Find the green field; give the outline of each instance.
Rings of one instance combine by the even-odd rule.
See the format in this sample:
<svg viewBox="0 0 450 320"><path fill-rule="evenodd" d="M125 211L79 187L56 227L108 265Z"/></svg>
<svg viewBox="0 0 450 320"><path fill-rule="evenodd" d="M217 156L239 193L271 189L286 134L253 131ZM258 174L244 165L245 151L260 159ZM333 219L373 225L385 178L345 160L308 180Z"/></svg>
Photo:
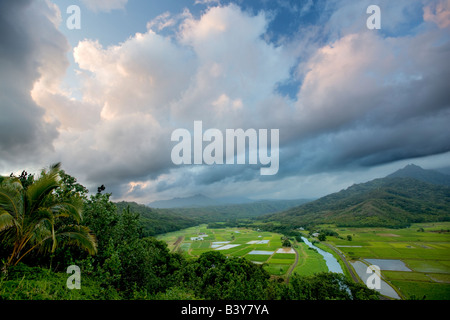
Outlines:
<svg viewBox="0 0 450 320"><path fill-rule="evenodd" d="M315 251L310 249L305 243L300 243L297 249L299 253L299 261L297 265L294 269L293 272L306 276L311 275L318 272L324 272L328 271L328 267L326 265L325 261L321 255Z"/></svg>
<svg viewBox="0 0 450 320"><path fill-rule="evenodd" d="M381 270L382 275L396 290L405 299L450 299L450 241L450 222L442 222L440 223L425 223L415 224L408 228L398 229L376 228L331 228L339 233L339 237L327 237L327 241L343 253L348 260L382 259L399 260L412 271ZM347 235L352 237L351 241L347 240Z"/></svg>
<svg viewBox="0 0 450 320"><path fill-rule="evenodd" d="M450 232L450 223L446 222L413 224L410 228L399 229L377 228L340 228L330 225L322 226L337 232L340 237L328 236L326 242L340 251L348 261L371 259L380 259L399 260L412 271L381 270L383 279L389 283L403 299L450 299ZM303 243L292 243L297 253L277 253L278 249L282 248L281 234L238 228L208 229L205 224L190 228L162 235L157 238L165 241L171 250L183 252L186 256L194 258L205 252L219 249L214 247L215 242L227 242L215 245L219 246L232 245L219 251L226 255L244 257L255 263L264 264L264 268L273 275L286 277L290 272L302 275L310 275L323 271L328 271L325 261L321 255ZM325 251L332 252L340 262L345 274L350 275L343 263L334 252L322 243L316 245ZM203 240L190 240L199 236L203 236ZM298 262L295 266L296 254L298 254ZM346 236L351 236L352 240L348 240ZM265 243L256 243L261 240Z"/></svg>
<svg viewBox="0 0 450 320"><path fill-rule="evenodd" d="M170 250L175 251L182 251L187 257L197 257L203 253L212 250L222 249L213 246L215 245L220 246L232 245L233 247L219 251L226 255L244 257L255 263L262 264L270 274L280 276L285 276L295 263L296 257L296 253L278 253L277 250L283 248L281 239L282 235L274 233L241 228L206 229L206 225L198 226L158 236L158 239L165 241L168 245ZM311 274L320 271L327 271L325 263L322 257L318 253L308 250L299 255L299 260L306 262L301 268L297 266L294 271L303 274ZM203 240L191 240L203 235ZM217 244L215 242L226 242L228 243Z"/></svg>

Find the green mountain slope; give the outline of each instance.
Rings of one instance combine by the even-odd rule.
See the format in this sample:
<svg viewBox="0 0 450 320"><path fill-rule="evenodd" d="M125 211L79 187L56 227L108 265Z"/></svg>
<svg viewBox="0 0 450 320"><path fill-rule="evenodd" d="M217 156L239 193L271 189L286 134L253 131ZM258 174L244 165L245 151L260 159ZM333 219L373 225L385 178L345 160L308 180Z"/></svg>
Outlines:
<svg viewBox="0 0 450 320"><path fill-rule="evenodd" d="M119 212L121 212L129 206L131 212L139 213L144 230L144 236L153 236L159 234L170 232L194 226L198 224L198 221L192 218L184 216L185 215L175 213L168 210L150 208L144 205L133 202L127 202L124 201L115 203Z"/></svg>
<svg viewBox="0 0 450 320"><path fill-rule="evenodd" d="M322 223L333 223L339 226L378 227L403 227L415 222L442 221L450 221L450 187L424 182L413 178L387 177L386 178L376 179L366 183L357 184L339 192L328 195L317 200L282 212L263 217L264 221L279 221L284 224L289 224L295 226L304 226Z"/></svg>
<svg viewBox="0 0 450 320"><path fill-rule="evenodd" d="M266 200L251 202L252 203L237 204L221 205L193 208L173 208L169 210L175 213L188 217L196 218L203 222L215 222L240 219L245 219L257 217L266 214L282 211L311 201L307 199L297 199L295 200Z"/></svg>
<svg viewBox="0 0 450 320"><path fill-rule="evenodd" d="M280 222L284 225L295 226L304 226L321 223L333 223L339 226L396 227L403 227L415 222L442 221L450 220L450 188L447 184L449 176L433 170L425 170L415 165L409 165L384 178L376 179L366 183L357 184L339 192L328 195L314 201L305 199L289 200L267 200L248 203L193 207L197 203L190 203L190 207L163 209L157 209L131 202L122 202L116 203L118 210L122 210L129 206L131 211L139 213L147 235L153 235L173 231L203 223L230 221L241 219L256 219L268 222Z"/></svg>
<svg viewBox="0 0 450 320"><path fill-rule="evenodd" d="M184 198L175 198L168 200L161 200L152 202L148 204L149 207L156 208L175 208L196 207L200 207L216 205L219 203L215 200L200 194L198 194L193 196Z"/></svg>

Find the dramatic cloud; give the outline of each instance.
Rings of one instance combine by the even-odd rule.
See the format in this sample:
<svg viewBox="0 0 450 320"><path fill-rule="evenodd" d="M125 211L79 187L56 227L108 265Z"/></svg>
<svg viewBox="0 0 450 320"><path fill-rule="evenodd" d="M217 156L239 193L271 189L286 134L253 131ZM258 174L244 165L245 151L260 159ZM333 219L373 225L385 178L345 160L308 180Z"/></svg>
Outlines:
<svg viewBox="0 0 450 320"><path fill-rule="evenodd" d="M57 122L44 118L45 111L32 100L30 93L35 83L39 82L50 87L53 85L49 81L55 69L66 68L68 64L63 55L69 50L67 40L56 30L55 24L59 19L59 15L53 6L48 6L42 1L0 1L0 67L1 71L0 82L0 150L0 169L12 170L7 164L13 164L12 168L16 169L18 165L31 164L37 164L44 155L53 150L52 143L57 136L56 126Z"/></svg>
<svg viewBox="0 0 450 320"><path fill-rule="evenodd" d="M446 28L450 26L450 0L440 0L432 3L424 7L424 21L430 21L434 22L441 28Z"/></svg>
<svg viewBox="0 0 450 320"><path fill-rule="evenodd" d="M413 38L382 38L371 32L346 35L334 43L321 48L304 67L310 70L306 75L299 93L296 105L300 116L297 132L303 136L314 132L321 133L339 132L347 129L375 127L379 130L385 128L395 133L395 126L402 126L412 119L419 121L423 118L424 124L420 128L429 126L429 117L437 115L445 116L449 106L450 96L445 87L445 81L450 75L450 67L445 62L450 49L448 45L436 46L437 42L444 37L444 33L432 32ZM432 136L437 136L445 128L434 126ZM426 55L421 51L413 50L418 47L425 49ZM436 143L436 149L440 150L443 146Z"/></svg>
<svg viewBox="0 0 450 320"><path fill-rule="evenodd" d="M98 41L87 40L80 42L74 50L75 61L80 68L79 75L83 83L83 102L61 101L62 95L47 97L46 105L49 113L64 113L54 116L63 121L61 126L72 129L63 135L66 142L72 136L73 142L59 147L63 163L79 171L83 171L91 182L102 180L105 184L116 185L129 182L130 189L136 190L135 184L175 168L170 159L172 144L170 140L171 132L179 126L192 130L194 120L203 120L206 127L233 128L257 126L262 116L257 116L260 105L270 111L273 106L266 101L271 96L276 83L288 77L291 60L279 49L259 38L265 31L267 23L264 16L249 17L233 5L223 8L211 8L199 21L186 14L176 39L159 35L150 29L144 34L139 33L119 45L103 48ZM79 116L69 116L69 107L79 107ZM63 105L58 110L52 108L57 104Z"/></svg>
<svg viewBox="0 0 450 320"><path fill-rule="evenodd" d="M127 199L147 203L158 197L166 198L202 193L225 196L238 194L256 197L309 197L348 186L354 180L348 172L415 158L449 152L450 93L448 89L450 48L448 16L448 1L381 1L382 30L368 30L366 25L368 1L334 1L307 2L298 6L291 2L278 2L283 8L303 17L307 22L290 25L288 34L274 31L283 26L277 16L277 10L248 10L237 4L220 5L214 1L196 1L208 7L198 15L183 7L177 12L162 11L141 25L144 29L107 47L100 39L81 39L71 51L76 67L74 76L79 82L79 97L75 98L64 79L69 66L66 54L71 49L57 27L63 22L58 7L45 1L0 1L0 32L1 36L0 65L5 72L0 78L2 98L0 102L1 166L33 161L44 165L61 160L64 168L92 189L104 183L117 199ZM276 176L261 176L257 165L174 166L170 157L174 143L170 139L173 129L185 128L192 132L195 120L203 121L203 129L280 129L280 169ZM85 1L89 9L106 11L124 7L127 1Z"/></svg>
<svg viewBox="0 0 450 320"><path fill-rule="evenodd" d="M308 70L298 94L296 105L299 116L292 127L288 127L289 139L280 143L287 149L281 160L280 176L289 176L296 172L307 174L328 171L374 166L400 160L447 152L450 147L447 137L450 132L447 124L450 119L450 94L446 88L446 80L450 75L450 68L446 62L450 49L449 45L435 46L445 37L445 33L432 31L414 38L382 38L372 33L350 34L329 45L318 50L305 66ZM414 49L422 47L423 51L418 51Z"/></svg>

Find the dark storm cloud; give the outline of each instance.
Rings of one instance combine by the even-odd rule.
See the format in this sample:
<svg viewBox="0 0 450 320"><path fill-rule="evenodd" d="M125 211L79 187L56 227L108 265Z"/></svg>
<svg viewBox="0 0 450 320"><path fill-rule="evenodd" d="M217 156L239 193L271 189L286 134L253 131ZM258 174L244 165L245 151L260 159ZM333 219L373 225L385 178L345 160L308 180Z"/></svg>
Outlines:
<svg viewBox="0 0 450 320"><path fill-rule="evenodd" d="M310 69L306 76L307 81L299 90L297 105L300 111L299 116L292 122L287 121L284 130L280 130L281 144L285 152L280 154L280 166L279 177L287 176L297 173L314 173L380 165L396 161L444 153L450 151L449 137L450 133L450 92L448 84L450 77L450 66L447 61L450 54L450 47L447 30L431 28L413 36L384 39L375 34L363 34L346 36L332 44L322 52L313 57L307 65Z"/></svg>
<svg viewBox="0 0 450 320"><path fill-rule="evenodd" d="M39 70L45 49L40 46L59 46L66 44L63 38L59 37L54 27L48 19L45 11L40 12L32 1L21 0L17 1L1 0L0 5L0 68L1 72L0 85L0 168L4 162L10 161L14 163L29 163L53 149L52 142L58 135L54 125L43 121L44 111L32 99L30 93L34 83L40 76ZM49 42L43 45L44 39Z"/></svg>
<svg viewBox="0 0 450 320"><path fill-rule="evenodd" d="M290 153L284 155L282 164L280 167L279 178L296 174L306 174L356 169L364 167L370 167L394 162L399 160L410 159L448 152L450 148L448 124L450 113L448 110L429 117L413 118L402 122L392 127L384 127L378 126L349 128L336 133L324 134L289 147Z"/></svg>

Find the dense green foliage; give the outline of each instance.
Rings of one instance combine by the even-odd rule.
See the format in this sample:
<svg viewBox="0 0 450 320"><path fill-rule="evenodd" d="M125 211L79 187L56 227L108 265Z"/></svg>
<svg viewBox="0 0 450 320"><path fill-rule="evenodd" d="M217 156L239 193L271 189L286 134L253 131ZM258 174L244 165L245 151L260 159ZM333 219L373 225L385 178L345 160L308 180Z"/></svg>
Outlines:
<svg viewBox="0 0 450 320"><path fill-rule="evenodd" d="M137 206L127 206L120 209L110 199L111 194L103 193L104 188L99 188L97 193L88 197L86 188L77 183L76 179L68 175L58 167L54 173L58 171L59 179L55 179L56 184L45 196L46 201L38 202L43 209L47 210L49 204L78 202L82 204L78 221L70 216L61 216L62 220L44 226L54 226L56 231L70 222L78 222L78 226L92 233L96 238L96 251L85 250L79 241L60 241L57 246L50 246L51 250L31 250L29 255L16 264L8 263L10 254L14 247L14 238L9 236L7 231L12 228L6 205L2 206L3 228L0 236L1 242L0 255L3 271L0 275L0 299L186 299L238 299L242 300L265 299L378 299L377 293L360 284L354 284L339 274L321 274L309 277L294 275L288 285L281 279L271 277L262 265L255 264L244 258L227 257L219 252L206 252L197 259L188 259L180 254L169 252L166 243L146 236L145 218L152 219L151 215L147 216L141 212ZM69 275L65 273L68 266L75 264L81 268L81 289L67 289L66 284ZM26 190L33 190L42 184L39 179L35 180L25 175L20 179L13 180L22 187L26 185ZM29 250L39 238L36 234L22 249ZM59 205L51 212L55 214L64 213L63 206ZM32 217L39 216L40 211L25 211ZM2 178L1 183L9 183L9 178Z"/></svg>
<svg viewBox="0 0 450 320"><path fill-rule="evenodd" d="M378 292L369 289L365 286L351 281L342 274L332 273L326 273L322 272L311 276L301 276L294 274L291 278L287 286L282 286L278 298L289 300L357 300L378 299Z"/></svg>
<svg viewBox="0 0 450 320"><path fill-rule="evenodd" d="M385 178L376 179L366 183L354 185L342 191L328 195L310 203L262 218L263 221L281 221L285 224L296 227L327 223L335 224L339 226L368 227L390 227L397 228L409 226L411 223L447 221L450 219L450 187L432 184L409 178Z"/></svg>
<svg viewBox="0 0 450 320"><path fill-rule="evenodd" d="M379 300L379 294L358 283L354 283L341 274L331 273L320 273L310 276L301 276L295 273L287 284L282 279L272 278L260 265L256 265L244 258L228 258L218 252L208 252L201 255L199 259L188 261L184 260L175 268L166 270L165 266L175 266L169 261L161 262L166 259L174 256L166 251L157 253L164 259L158 261L146 261L153 271L139 271L126 279L127 286L119 288L114 279L101 278L99 273L83 273L81 290L70 290L65 287L67 274L61 272L57 273L41 267L32 267L22 264L10 268L7 276L1 276L0 281L0 299L29 300L88 300L141 299L190 300L306 300ZM144 281L145 275L149 277L148 281Z"/></svg>
<svg viewBox="0 0 450 320"><path fill-rule="evenodd" d="M34 181L34 177L23 173L19 178L13 176L0 178L0 236L2 240L2 251L8 255L4 263L4 268L16 264L30 254L39 251L50 254L50 258L54 257L57 248L66 245L75 245L86 250L91 254L95 254L97 247L96 240L90 229L80 224L82 219L81 213L83 204L81 197L73 195L69 197L63 192L59 181L60 163L50 167L49 171L43 170L40 177ZM53 192L59 189L60 192Z"/></svg>

